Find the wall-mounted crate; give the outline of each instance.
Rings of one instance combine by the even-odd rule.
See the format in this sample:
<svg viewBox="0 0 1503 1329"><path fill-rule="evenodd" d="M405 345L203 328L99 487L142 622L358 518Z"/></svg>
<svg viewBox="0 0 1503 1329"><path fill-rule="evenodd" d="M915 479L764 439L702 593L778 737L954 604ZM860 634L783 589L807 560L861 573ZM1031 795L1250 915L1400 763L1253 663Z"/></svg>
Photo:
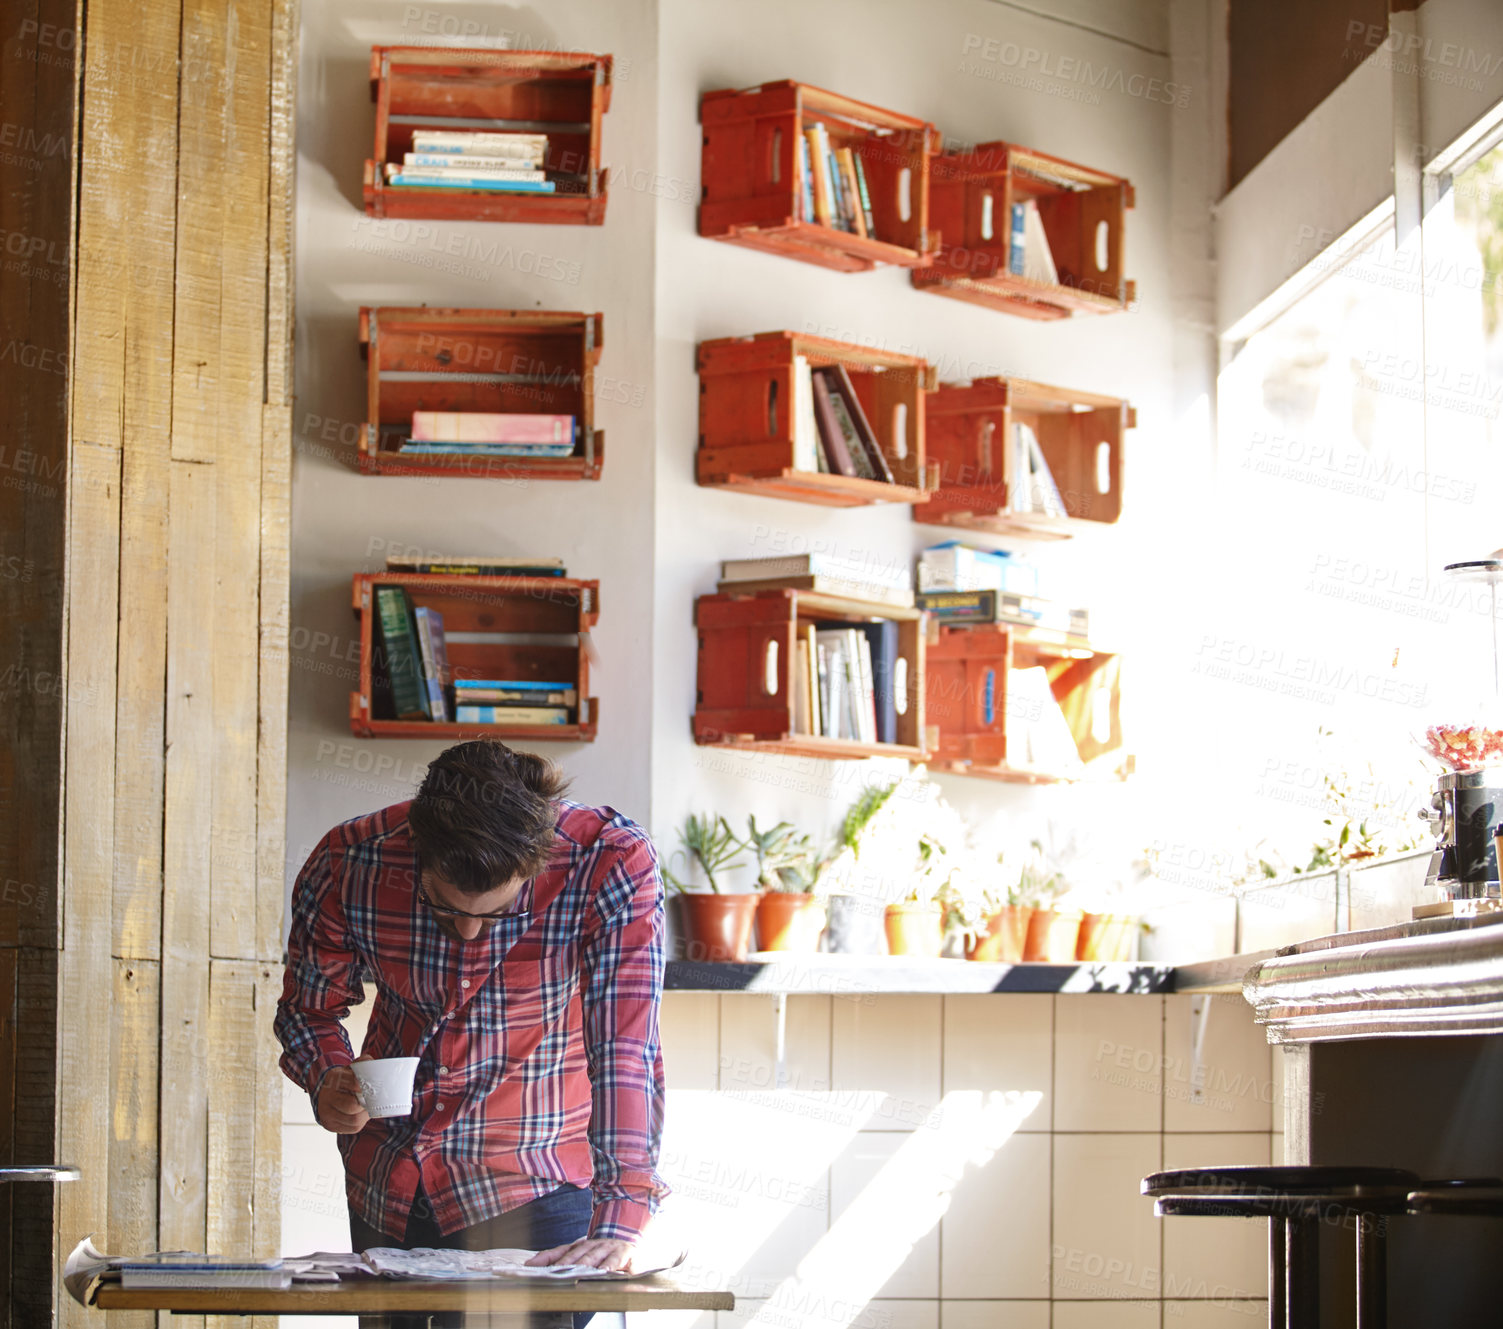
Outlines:
<svg viewBox="0 0 1503 1329"><path fill-rule="evenodd" d="M1136 298L1135 284L1122 277L1124 214L1134 204L1134 189L1125 179L1004 142L992 142L965 152L937 157L931 166L930 221L943 240L935 260L911 274L912 285L920 289L1030 318L1051 319L1126 309ZM1057 285L1034 281L1012 271L1012 206L1029 199L1035 202L1059 277Z"/></svg>
<svg viewBox="0 0 1503 1329"><path fill-rule="evenodd" d="M927 759L933 769L1015 783L1053 783L1087 774L1120 776L1130 769L1130 760L1102 760L1123 750L1120 714L1120 657L1092 649L1088 643L1035 629L1003 624L983 624L961 627L929 622L925 652ZM1029 760L1019 730L1029 717L1028 707L1010 695L1011 671L1036 666L1045 668L1052 693L1066 720L1083 768L1068 771L1043 768Z"/></svg>
<svg viewBox="0 0 1503 1329"><path fill-rule="evenodd" d="M358 338L367 366L367 420L359 441L358 465L365 473L488 478L598 480L603 463L604 434L594 429L594 368L602 351L603 321L600 313L380 307L360 309ZM398 450L409 435L414 411L573 415L578 425L573 454L559 457L465 453L405 453Z"/></svg>
<svg viewBox="0 0 1503 1329"><path fill-rule="evenodd" d="M699 234L841 271L866 271L879 265L918 266L930 262L940 241L929 222L929 166L940 140L932 124L801 83L784 80L745 90L721 90L704 94L699 112L703 130L702 181ZM867 185L872 221L871 234L866 236L822 224L806 205L799 145L805 130L822 124L834 149L849 148L860 158Z"/></svg>
<svg viewBox="0 0 1503 1329"><path fill-rule="evenodd" d="M360 625L360 689L350 694L350 727L357 736L443 739L452 740L483 737L536 741L593 741L598 727L598 700L589 695L589 634L599 616L599 581L551 577L517 577L390 573L354 574L351 600ZM578 700L566 724L466 724L394 719L384 710L380 674L385 667L380 632L373 609L375 588L394 585L404 588L413 607L433 609L442 616L449 667L448 683L461 679L521 680L570 683Z"/></svg>
<svg viewBox="0 0 1503 1329"><path fill-rule="evenodd" d="M698 636L697 699L692 728L697 743L824 758L905 757L915 761L923 756L924 716L924 616L921 611L789 589L703 596L696 601L695 618ZM894 673L898 708L895 743L869 743L796 731L794 692L800 630L811 624L826 628L882 621L897 622L897 661Z"/></svg>
<svg viewBox="0 0 1503 1329"><path fill-rule="evenodd" d="M920 358L784 331L700 343L697 360L700 379L700 422L696 470L699 484L831 506L853 506L880 502L915 503L925 499L932 483L925 450L925 395L936 383L935 369ZM806 357L812 369L839 363L845 367L878 444L892 472L894 483L798 468L795 437L795 375L797 356Z"/></svg>
<svg viewBox="0 0 1503 1329"><path fill-rule="evenodd" d="M914 510L915 521L1038 538L1066 538L1094 526L1116 522L1121 516L1124 432L1136 424L1135 410L1121 399L1012 378L990 377L963 384L944 384L925 398L925 444L930 465L937 473L937 487ZM1069 515L1064 517L1037 512L1010 510L1017 459L1012 443L1018 423L1032 428Z"/></svg>
<svg viewBox="0 0 1503 1329"><path fill-rule="evenodd" d="M602 119L610 103L612 56L595 54L430 47L377 47L371 53L371 89L376 108L374 157L365 163L363 192L366 212L374 217L421 218L503 222L601 224L605 216L607 172L600 164ZM469 188L393 187L385 180L385 163L401 163L419 130L547 133L548 143L543 167L556 188L552 194L499 192Z"/></svg>

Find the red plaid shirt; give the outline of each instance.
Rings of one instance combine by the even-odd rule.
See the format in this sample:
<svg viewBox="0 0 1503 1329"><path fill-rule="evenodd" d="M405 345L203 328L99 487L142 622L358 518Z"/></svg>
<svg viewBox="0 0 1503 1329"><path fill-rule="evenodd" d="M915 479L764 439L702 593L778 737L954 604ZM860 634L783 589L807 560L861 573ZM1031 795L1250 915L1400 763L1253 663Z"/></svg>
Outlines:
<svg viewBox="0 0 1503 1329"><path fill-rule="evenodd" d="M658 1023L663 971L663 891L653 846L645 831L613 810L561 801L552 858L484 937L463 944L444 936L415 892L413 849L404 802L335 827L309 857L295 885L284 987L275 1020L285 1074L311 1094L327 1071L354 1059L340 1019L363 1000L366 980L378 989L362 1051L374 1057L419 1056L412 1113L409 1117L374 1119L357 1134L339 1136L351 1206L369 1225L400 1239L420 1181L445 1235L480 1222L570 1183L593 1188L592 1237L632 1239L668 1190L656 1172L665 1100Z"/></svg>

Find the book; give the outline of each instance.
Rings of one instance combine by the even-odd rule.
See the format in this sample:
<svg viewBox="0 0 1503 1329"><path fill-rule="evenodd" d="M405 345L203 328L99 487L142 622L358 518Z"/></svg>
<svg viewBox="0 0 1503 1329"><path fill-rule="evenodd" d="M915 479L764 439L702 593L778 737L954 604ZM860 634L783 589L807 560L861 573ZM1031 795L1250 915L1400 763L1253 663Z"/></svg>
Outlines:
<svg viewBox="0 0 1503 1329"><path fill-rule="evenodd" d="M871 743L877 742L877 726L875 710L875 691L873 661L870 639L858 628L850 628L848 632L848 647L856 664L855 673L859 694L859 704L856 709L856 727L861 741Z"/></svg>
<svg viewBox="0 0 1503 1329"><path fill-rule="evenodd" d="M964 591L990 589L1037 596L1039 588L1037 565L1007 551L981 549L952 541L927 548L920 553L917 568L917 584L920 592L941 591Z"/></svg>
<svg viewBox="0 0 1503 1329"><path fill-rule="evenodd" d="M811 371L807 357L796 354L794 365L794 411L793 420L795 469L811 472L827 470L816 421Z"/></svg>
<svg viewBox="0 0 1503 1329"><path fill-rule="evenodd" d="M861 436L850 410L850 405L840 390L838 381L829 367L816 372L823 378L828 395L832 414L846 451L850 457L856 477L875 480L879 477L863 444Z"/></svg>
<svg viewBox="0 0 1503 1329"><path fill-rule="evenodd" d="M444 667L447 655L444 651L442 617L434 610L419 606L413 611L423 669L428 713L431 720L442 723L449 719L445 690ZM444 660L440 663L440 652L444 652Z"/></svg>
<svg viewBox="0 0 1503 1329"><path fill-rule="evenodd" d="M811 375L817 424L829 465L830 472L847 476L856 476L857 470L836 414L827 382L823 375L816 372Z"/></svg>
<svg viewBox="0 0 1503 1329"><path fill-rule="evenodd" d="M819 640L816 630L815 635L815 665L820 722L814 732L822 736L833 736L832 685L828 647L826 643Z"/></svg>
<svg viewBox="0 0 1503 1329"><path fill-rule="evenodd" d="M725 560L721 564L720 576L722 581L733 581L805 576L829 577L907 590L911 589L912 581L906 559L882 560L864 556L814 552L758 558Z"/></svg>
<svg viewBox="0 0 1503 1329"><path fill-rule="evenodd" d="M792 693L793 705L793 731L799 734L812 734L811 723L811 699L809 681L808 660L809 644L801 635L795 643L795 656Z"/></svg>
<svg viewBox="0 0 1503 1329"><path fill-rule="evenodd" d="M823 125L816 124L804 130L810 158L814 215L813 220L818 224L831 226L832 208L832 197L831 186L828 176L828 161L823 144Z"/></svg>
<svg viewBox="0 0 1503 1329"><path fill-rule="evenodd" d="M479 690L504 689L522 692L550 692L574 688L573 682L564 681L488 679L456 679L453 685L457 693L466 693Z"/></svg>
<svg viewBox="0 0 1503 1329"><path fill-rule="evenodd" d="M832 194L831 225L843 231L851 231L853 227L851 220L852 202L847 195L839 164L836 150L831 143L827 130L821 123L820 128L826 159L826 169Z"/></svg>
<svg viewBox="0 0 1503 1329"><path fill-rule="evenodd" d="M470 158L464 165L422 165L386 163L387 178L391 179L398 175L419 178L502 181L544 181L546 177L543 171L533 168L500 167L481 165L481 159Z"/></svg>
<svg viewBox="0 0 1503 1329"><path fill-rule="evenodd" d="M1036 202L1032 199L1024 201L1024 267L1022 275L1029 280L1057 286L1059 278L1046 235L1042 218Z"/></svg>
<svg viewBox="0 0 1503 1329"><path fill-rule="evenodd" d="M987 589L982 590L922 592L916 597L918 606L942 623L957 625L980 623L1005 623L1052 632L1085 644L1089 637L1089 609Z"/></svg>
<svg viewBox="0 0 1503 1329"><path fill-rule="evenodd" d="M722 594L749 593L765 590L790 589L865 601L880 605L899 607L913 607L915 597L911 589L893 587L846 578L818 575L805 575L779 578L724 580L717 582L717 592Z"/></svg>
<svg viewBox="0 0 1503 1329"><path fill-rule="evenodd" d="M451 178L417 174L405 171L389 177L388 184L396 187L470 189L495 192L530 193L555 193L555 182L547 180L535 181L502 181L478 177Z"/></svg>
<svg viewBox="0 0 1503 1329"><path fill-rule="evenodd" d="M577 691L571 687L534 691L510 687L487 688L470 687L460 691L456 689L456 697L462 698L466 704L501 706L522 706L531 705L572 707L577 705Z"/></svg>
<svg viewBox="0 0 1503 1329"><path fill-rule="evenodd" d="M400 453L410 455L494 456L539 457L565 457L573 455L575 449L572 443L550 444L536 444L514 443L502 444L462 443L406 440L396 449Z"/></svg>
<svg viewBox="0 0 1503 1329"><path fill-rule="evenodd" d="M894 480L892 471L879 445L855 390L854 385L845 366L838 364L826 367L823 371L827 376L831 389L839 394L845 403L847 413L855 427L863 449L876 478L892 484Z"/></svg>
<svg viewBox="0 0 1503 1329"><path fill-rule="evenodd" d="M860 624L858 630L863 634L869 653L872 683L876 742L897 743L897 706L896 683L898 652L898 623L892 619Z"/></svg>
<svg viewBox="0 0 1503 1329"><path fill-rule="evenodd" d="M814 197L814 184L811 164L809 140L806 134L799 137L799 157L801 188L800 195L802 206L802 220L809 222L816 222L816 215Z"/></svg>
<svg viewBox="0 0 1503 1329"><path fill-rule="evenodd" d="M860 154L853 151L853 160L859 199L864 220L865 232L869 237L875 237L875 227L869 189Z"/></svg>
<svg viewBox="0 0 1503 1329"><path fill-rule="evenodd" d="M472 705L462 702L456 706L456 722L464 724L496 724L551 726L569 724L569 711L565 707Z"/></svg>
<svg viewBox="0 0 1503 1329"><path fill-rule="evenodd" d="M571 415L522 413L450 412L417 410L412 415L412 441L476 444L574 444L575 417Z"/></svg>
<svg viewBox="0 0 1503 1329"><path fill-rule="evenodd" d="M491 131L417 130L412 136L413 151L435 153L491 155L518 155L539 156L547 150L548 135L541 133Z"/></svg>
<svg viewBox="0 0 1503 1329"><path fill-rule="evenodd" d="M414 557L389 555L385 561L386 570L426 574L507 576L562 576L566 574L562 559L524 556L452 556L435 554Z"/></svg>
<svg viewBox="0 0 1503 1329"><path fill-rule="evenodd" d="M1053 516L1069 516L1068 511L1042 450L1040 442L1032 429L1019 424L1019 428L1027 428L1031 491L1039 510Z"/></svg>
<svg viewBox="0 0 1503 1329"><path fill-rule="evenodd" d="M864 237L869 235L860 187L856 172L854 152L849 146L837 149L836 156L844 196L849 202L848 214L854 233Z"/></svg>
<svg viewBox="0 0 1503 1329"><path fill-rule="evenodd" d="M376 586L375 593L377 620L380 628L394 715L397 720L425 720L429 718L421 659L413 627L411 606L406 591L400 586Z"/></svg>
<svg viewBox="0 0 1503 1329"><path fill-rule="evenodd" d="M809 733L814 734L822 733L823 716L821 702L821 681L816 630L812 624L803 624L799 630L799 640L804 649L802 656L807 674L807 685L809 693Z"/></svg>
<svg viewBox="0 0 1503 1329"><path fill-rule="evenodd" d="M1022 276L1025 270L1026 210L1022 202L1016 202L1011 205L1010 229L1008 253L1008 262L1009 270L1013 275Z"/></svg>
<svg viewBox="0 0 1503 1329"><path fill-rule="evenodd" d="M404 154L403 165L410 167L460 167L469 166L479 171L523 171L532 172L542 179L543 173L534 157L520 155L502 156L484 156L460 153L409 153ZM396 164L386 163L388 172Z"/></svg>

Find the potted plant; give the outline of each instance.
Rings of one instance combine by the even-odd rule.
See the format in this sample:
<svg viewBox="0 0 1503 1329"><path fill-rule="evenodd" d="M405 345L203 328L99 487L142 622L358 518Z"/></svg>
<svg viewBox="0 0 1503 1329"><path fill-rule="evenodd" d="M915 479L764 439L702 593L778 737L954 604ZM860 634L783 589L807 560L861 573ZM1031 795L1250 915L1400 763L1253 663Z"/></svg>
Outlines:
<svg viewBox="0 0 1503 1329"><path fill-rule="evenodd" d="M663 867L664 882L678 895L686 959L714 961L743 961L747 956L758 897L757 892L724 892L716 876L738 864L743 848L723 816L690 814L680 832L681 849L674 854L686 856L689 870L699 869L708 890L698 890Z"/></svg>
<svg viewBox="0 0 1503 1329"><path fill-rule="evenodd" d="M828 910L826 949L833 953L858 954L881 954L886 952L883 929L882 893L870 889L872 874L866 870L882 855L875 850L884 811L889 807L902 781L865 787L847 812L839 833L839 849L823 866L822 879L845 888L831 891L827 896ZM865 862L862 858L863 849L869 849Z"/></svg>
<svg viewBox="0 0 1503 1329"><path fill-rule="evenodd" d="M912 884L903 899L887 906L883 917L889 954L938 959L943 949L945 908L941 900L953 868L945 847L932 833L924 832L918 841Z"/></svg>
<svg viewBox="0 0 1503 1329"><path fill-rule="evenodd" d="M994 867L980 879L974 892L967 892L957 910L955 922L965 937L965 959L987 962L1017 963L1023 961L1030 921L1034 912L1034 905L1024 900L1019 872L1008 872L1002 856L998 854Z"/></svg>
<svg viewBox="0 0 1503 1329"><path fill-rule="evenodd" d="M1065 876L1047 860L1041 841L1034 840L1021 865L1018 889L1019 902L1032 907L1023 958L1031 962L1067 963L1074 960L1081 916L1079 911L1060 907L1059 900L1067 888Z"/></svg>
<svg viewBox="0 0 1503 1329"><path fill-rule="evenodd" d="M742 845L755 856L760 896L755 915L758 950L815 953L825 926L826 912L823 899L815 893L821 865L811 839L784 821L767 830L759 830L754 816L748 816L748 835Z"/></svg>

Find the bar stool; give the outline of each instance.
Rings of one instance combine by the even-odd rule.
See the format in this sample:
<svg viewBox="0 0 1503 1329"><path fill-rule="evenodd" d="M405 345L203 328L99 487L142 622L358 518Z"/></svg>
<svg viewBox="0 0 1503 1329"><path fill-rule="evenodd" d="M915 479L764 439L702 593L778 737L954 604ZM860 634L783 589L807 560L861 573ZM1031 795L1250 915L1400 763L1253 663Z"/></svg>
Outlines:
<svg viewBox="0 0 1503 1329"><path fill-rule="evenodd" d="M1432 1214L1503 1218L1503 1180L1496 1178L1484 1178L1440 1183L1428 1181L1407 1197L1407 1209L1412 1214Z"/></svg>
<svg viewBox="0 0 1503 1329"><path fill-rule="evenodd" d="M1285 1166L1230 1166L1168 1171L1150 1175L1142 1181L1142 1194L1155 1198L1155 1215L1262 1217L1269 1219L1269 1329L1314 1329L1319 1320L1319 1229L1322 1222L1356 1222L1357 1329L1383 1329L1386 1325L1386 1216L1405 1213L1408 1197L1420 1184L1417 1174L1399 1169L1371 1167Z"/></svg>

